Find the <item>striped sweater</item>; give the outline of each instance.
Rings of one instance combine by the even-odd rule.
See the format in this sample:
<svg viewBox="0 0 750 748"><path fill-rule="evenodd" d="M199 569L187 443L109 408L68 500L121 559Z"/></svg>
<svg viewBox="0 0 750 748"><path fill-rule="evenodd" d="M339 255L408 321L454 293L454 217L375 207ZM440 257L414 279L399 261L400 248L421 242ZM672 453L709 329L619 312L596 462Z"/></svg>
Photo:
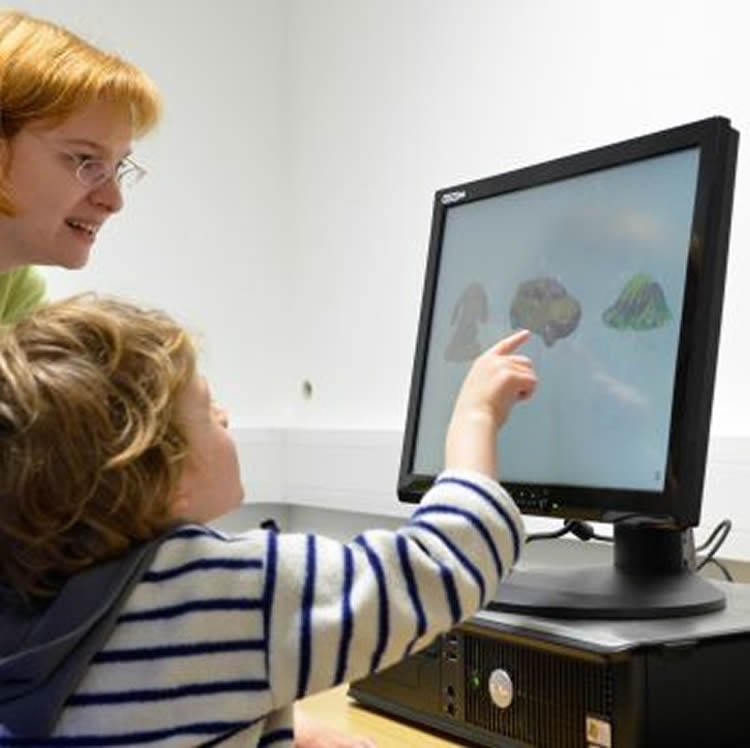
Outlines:
<svg viewBox="0 0 750 748"><path fill-rule="evenodd" d="M147 571L131 591L104 646L96 654L65 705L51 737L44 739L0 738L0 745L83 746L199 746L292 748L292 706L297 699L388 666L415 651L478 610L495 593L497 583L517 559L522 543L522 524L517 508L498 484L479 475L456 471L443 473L406 524L397 531L371 530L344 544L313 534L278 534L260 529L232 537L203 526L190 525L177 528L160 546Z"/></svg>

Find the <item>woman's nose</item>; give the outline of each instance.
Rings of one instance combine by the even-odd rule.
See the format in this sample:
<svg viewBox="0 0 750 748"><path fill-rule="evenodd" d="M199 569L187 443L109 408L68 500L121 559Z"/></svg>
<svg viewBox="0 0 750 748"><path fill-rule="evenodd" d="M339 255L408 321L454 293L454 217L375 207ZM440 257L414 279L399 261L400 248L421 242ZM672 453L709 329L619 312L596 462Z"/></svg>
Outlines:
<svg viewBox="0 0 750 748"><path fill-rule="evenodd" d="M89 197L92 202L99 207L103 208L110 213L117 213L122 209L124 202L121 189L115 178L116 177L112 177L91 191Z"/></svg>

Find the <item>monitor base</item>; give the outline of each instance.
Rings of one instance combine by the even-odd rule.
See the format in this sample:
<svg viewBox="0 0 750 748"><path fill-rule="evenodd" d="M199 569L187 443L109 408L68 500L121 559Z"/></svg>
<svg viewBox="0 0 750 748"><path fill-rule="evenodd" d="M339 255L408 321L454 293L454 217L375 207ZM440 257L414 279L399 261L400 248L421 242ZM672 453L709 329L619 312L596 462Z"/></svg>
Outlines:
<svg viewBox="0 0 750 748"><path fill-rule="evenodd" d="M506 581L499 586L496 598L487 605L488 609L546 617L563 618L633 619L684 617L703 614L723 609L726 603L724 593L705 579L690 571L672 574L654 575L628 573L613 566L543 571L513 571Z"/></svg>

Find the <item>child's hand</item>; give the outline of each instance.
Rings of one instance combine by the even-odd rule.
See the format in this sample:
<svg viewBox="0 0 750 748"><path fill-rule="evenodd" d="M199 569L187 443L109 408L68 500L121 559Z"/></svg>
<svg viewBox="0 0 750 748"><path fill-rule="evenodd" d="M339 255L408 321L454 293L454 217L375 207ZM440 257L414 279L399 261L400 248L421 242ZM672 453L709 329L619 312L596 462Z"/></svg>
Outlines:
<svg viewBox="0 0 750 748"><path fill-rule="evenodd" d="M320 722L306 714L302 708L295 704L295 739L294 744L295 748L377 748L375 742L365 737L349 735Z"/></svg>
<svg viewBox="0 0 750 748"><path fill-rule="evenodd" d="M495 451L497 431L506 420L512 407L517 401L529 398L534 392L537 382L532 363L527 357L513 353L517 348L529 338L530 333L525 330L515 333L497 343L477 358L466 376L456 401L446 441L446 467L477 470L493 478L497 477Z"/></svg>
<svg viewBox="0 0 750 748"><path fill-rule="evenodd" d="M531 336L528 330L521 330L500 341L475 359L470 370L465 378L455 405L454 413L460 416L487 417L495 431L504 423L510 410L517 400L528 398L533 392L537 382L531 361L526 357L512 353Z"/></svg>

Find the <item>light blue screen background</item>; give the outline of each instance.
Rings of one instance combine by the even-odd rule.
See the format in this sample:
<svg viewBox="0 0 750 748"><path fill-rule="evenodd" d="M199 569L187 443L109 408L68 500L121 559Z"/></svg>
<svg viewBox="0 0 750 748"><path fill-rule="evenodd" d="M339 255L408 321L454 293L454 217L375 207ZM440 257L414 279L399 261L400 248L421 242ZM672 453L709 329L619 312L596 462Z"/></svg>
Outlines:
<svg viewBox="0 0 750 748"><path fill-rule="evenodd" d="M418 474L437 474L443 467L445 434L456 393L471 362L445 359L461 318L459 303L468 288L482 288L487 319L475 318L476 341L484 349L511 331L510 307L520 283L537 278L555 278L580 305L581 317L576 330L548 346L537 333L520 351L533 359L540 381L534 399L516 406L500 435L498 446L500 474L505 481L651 490L663 489L673 391L699 156L698 149L690 149L449 208L446 220L420 412L413 471ZM629 279L644 272L660 285L671 319L653 330L617 330L604 324L601 314L618 300Z"/></svg>

